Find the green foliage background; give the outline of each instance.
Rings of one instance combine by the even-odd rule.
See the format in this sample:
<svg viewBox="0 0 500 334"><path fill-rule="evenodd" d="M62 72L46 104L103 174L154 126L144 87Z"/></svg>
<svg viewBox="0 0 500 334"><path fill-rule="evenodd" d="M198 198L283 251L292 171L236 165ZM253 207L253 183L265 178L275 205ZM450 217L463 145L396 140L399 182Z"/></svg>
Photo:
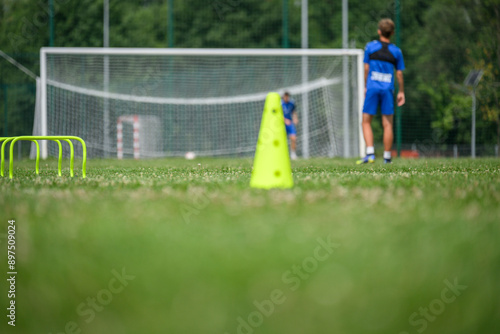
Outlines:
<svg viewBox="0 0 500 334"><path fill-rule="evenodd" d="M482 69L486 72L478 88L477 144L500 145L500 109L499 105L500 69L500 0L467 1L463 0L401 0L401 43L407 68L405 72L407 103L403 109L402 124L403 142L407 147L424 143L433 146L470 143L471 96L456 88L471 69ZM110 47L166 47L172 42L174 47L257 48L279 48L284 46L283 22L284 5L287 3L288 47L300 47L300 0L174 0L173 13L174 40L168 41L168 12L167 0L110 0ZM0 48L38 74L39 70L38 54L40 47L49 45L49 29L48 0L1 0L0 5ZM53 0L55 12L54 23L54 45L68 47L102 47L103 0ZM0 97L4 103L0 103L0 130L3 135L17 135L31 132L35 96L34 81L4 61L0 60L0 82L2 86ZM341 1L309 0L309 39L311 48L341 48ZM366 43L376 38L376 24L381 17L395 17L394 2L379 0L370 1L350 0L349 5L349 39L352 47L363 48ZM375 133L380 141L380 129L376 128Z"/></svg>

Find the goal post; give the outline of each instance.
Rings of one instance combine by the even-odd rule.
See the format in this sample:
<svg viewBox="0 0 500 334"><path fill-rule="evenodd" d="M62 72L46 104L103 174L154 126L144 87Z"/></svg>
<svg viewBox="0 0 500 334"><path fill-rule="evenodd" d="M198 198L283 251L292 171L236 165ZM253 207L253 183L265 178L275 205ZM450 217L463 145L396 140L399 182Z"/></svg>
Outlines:
<svg viewBox="0 0 500 334"><path fill-rule="evenodd" d="M141 131L155 140L140 141L140 158L182 156L190 150L200 156L246 156L254 153L262 110L267 93L289 91L296 103L301 124L297 127L298 155L351 157L364 155L364 143L361 128L362 101L364 96L363 50L353 49L158 49L136 48L63 48L43 47L40 53L41 70L39 107L34 128L39 129L38 135L76 135L86 139L89 157L117 156L118 150L116 123L130 116L156 120L141 127ZM43 158L54 154L55 150L42 141L41 154ZM122 131L123 141L129 140L125 136L132 135L133 131ZM307 115L302 114L301 110L307 110Z"/></svg>

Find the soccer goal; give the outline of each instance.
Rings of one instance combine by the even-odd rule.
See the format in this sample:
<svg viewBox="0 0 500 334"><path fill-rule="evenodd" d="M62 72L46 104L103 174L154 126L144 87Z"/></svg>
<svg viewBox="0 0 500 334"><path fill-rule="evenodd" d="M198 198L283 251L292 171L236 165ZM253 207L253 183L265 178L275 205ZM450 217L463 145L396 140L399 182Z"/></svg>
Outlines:
<svg viewBox="0 0 500 334"><path fill-rule="evenodd" d="M364 152L360 121L364 90L363 51L354 49L142 49L118 48L41 48L40 104L36 109L34 135L76 135L86 140L89 157L155 157L184 156L186 152L195 152L197 156L249 156L254 153L265 99L268 92L289 92L296 104L299 117L297 132L298 155L303 157L326 156L358 156ZM57 154L57 148L42 142L42 157ZM143 120L137 127L129 119ZM140 144L135 136L141 137Z"/></svg>

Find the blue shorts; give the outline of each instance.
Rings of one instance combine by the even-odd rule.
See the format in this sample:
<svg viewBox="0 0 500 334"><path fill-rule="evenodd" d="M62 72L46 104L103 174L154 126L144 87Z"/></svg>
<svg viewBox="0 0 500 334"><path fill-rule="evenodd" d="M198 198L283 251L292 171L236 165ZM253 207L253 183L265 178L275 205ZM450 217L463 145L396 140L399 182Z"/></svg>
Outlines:
<svg viewBox="0 0 500 334"><path fill-rule="evenodd" d="M377 112L377 108L380 104L381 111L383 115L394 115L394 95L393 90L384 90L368 89L367 91L363 108L363 112L372 115L376 115Z"/></svg>
<svg viewBox="0 0 500 334"><path fill-rule="evenodd" d="M296 128L294 124L292 123L291 125L287 125L285 124L287 136L292 135L296 135L297 131L296 133Z"/></svg>

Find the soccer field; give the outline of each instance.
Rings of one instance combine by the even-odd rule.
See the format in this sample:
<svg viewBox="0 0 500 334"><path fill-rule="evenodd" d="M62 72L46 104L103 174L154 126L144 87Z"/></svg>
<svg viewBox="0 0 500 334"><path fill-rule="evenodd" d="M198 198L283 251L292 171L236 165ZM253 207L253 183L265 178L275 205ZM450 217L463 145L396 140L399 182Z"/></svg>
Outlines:
<svg viewBox="0 0 500 334"><path fill-rule="evenodd" d="M165 159L140 161L94 160L88 161L87 178L70 178L66 160L62 178L57 176L57 161L42 162L40 177L35 177L33 161L16 161L14 179L0 178L0 206L1 210L0 255L4 277L7 270L7 220L16 219L16 328L9 327L2 313L1 333L266 333L270 334L299 333L500 333L500 163L498 159L441 159L397 160L391 165L376 164L356 166L353 160L333 159L313 159L292 162L295 187L289 190L258 190L249 188L252 161L248 159ZM7 280L1 279L0 287L3 314L7 306Z"/></svg>

